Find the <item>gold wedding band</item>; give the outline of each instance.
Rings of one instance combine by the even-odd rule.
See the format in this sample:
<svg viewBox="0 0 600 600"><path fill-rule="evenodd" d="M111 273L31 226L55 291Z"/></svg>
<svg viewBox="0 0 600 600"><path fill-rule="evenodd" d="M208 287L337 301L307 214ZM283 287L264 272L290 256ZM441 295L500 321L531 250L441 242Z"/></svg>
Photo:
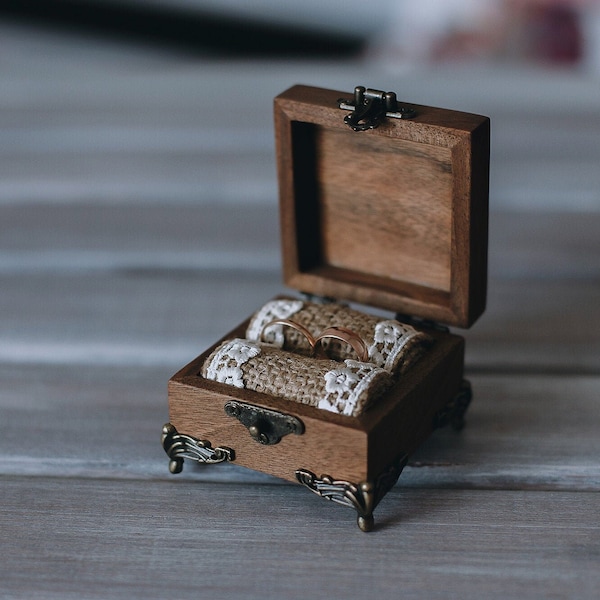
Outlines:
<svg viewBox="0 0 600 600"><path fill-rule="evenodd" d="M339 326L334 326L326 329L317 336L314 340L314 348L322 339L335 339L346 343L350 345L356 353L360 362L368 362L368 350L367 346L360 336L351 330L347 328Z"/></svg>
<svg viewBox="0 0 600 600"><path fill-rule="evenodd" d="M266 330L270 327L274 325L280 325L287 326L297 331L303 335L307 340L310 346L311 350L314 350L316 340L306 327L294 321L287 319L276 319L266 324L263 328L261 334L261 340L265 341L264 340L264 335Z"/></svg>
<svg viewBox="0 0 600 600"><path fill-rule="evenodd" d="M275 325L280 325L289 327L297 331L304 336L307 340L313 353L315 353L317 344L324 339L333 339L344 342L350 345L356 353L360 362L368 362L368 349L366 344L359 335L347 328L340 326L336 326L330 327L324 330L315 338L306 327L290 319L276 319L266 324L263 328L261 334L261 340L265 341L264 336L268 328ZM324 351L322 350L323 355L325 355Z"/></svg>

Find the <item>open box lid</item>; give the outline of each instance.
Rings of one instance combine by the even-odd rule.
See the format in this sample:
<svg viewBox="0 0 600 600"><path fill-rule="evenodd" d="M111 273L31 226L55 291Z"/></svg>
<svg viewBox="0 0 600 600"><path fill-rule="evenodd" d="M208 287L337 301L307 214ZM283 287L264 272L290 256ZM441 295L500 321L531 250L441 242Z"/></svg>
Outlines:
<svg viewBox="0 0 600 600"><path fill-rule="evenodd" d="M398 111L369 123L369 116L358 122L362 107L352 110L365 97L367 105L382 92L357 88L354 94L296 85L274 99L284 276L285 284L302 292L356 302L450 325L468 327L485 311L487 272L489 145L489 119L482 116L423 106L398 107ZM344 119L362 130L354 131ZM348 99L340 108L339 99Z"/></svg>

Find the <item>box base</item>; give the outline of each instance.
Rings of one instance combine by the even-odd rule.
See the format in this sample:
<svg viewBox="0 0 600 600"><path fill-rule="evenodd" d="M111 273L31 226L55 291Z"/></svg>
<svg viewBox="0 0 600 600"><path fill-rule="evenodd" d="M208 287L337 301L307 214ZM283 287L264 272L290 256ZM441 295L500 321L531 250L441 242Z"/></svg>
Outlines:
<svg viewBox="0 0 600 600"><path fill-rule="evenodd" d="M355 482L342 479L336 479L329 475L323 474L319 477L309 469L296 469L294 473L296 481L323 498L355 510L357 514L357 525L364 532L372 531L374 524L373 511L382 499L395 484L408 460L409 454L403 453L394 458L375 478ZM197 438L188 434L179 432L173 424L167 422L162 429L162 445L169 458L169 470L174 474L182 471L184 459L195 461L202 464L213 464L223 462L232 462L236 460L236 454L234 449L224 446L213 447L209 440ZM449 424L458 431L464 426L464 416L472 398L470 383L466 380L462 380L458 391L439 409L434 414L431 424L432 430ZM270 472L267 468L262 471Z"/></svg>

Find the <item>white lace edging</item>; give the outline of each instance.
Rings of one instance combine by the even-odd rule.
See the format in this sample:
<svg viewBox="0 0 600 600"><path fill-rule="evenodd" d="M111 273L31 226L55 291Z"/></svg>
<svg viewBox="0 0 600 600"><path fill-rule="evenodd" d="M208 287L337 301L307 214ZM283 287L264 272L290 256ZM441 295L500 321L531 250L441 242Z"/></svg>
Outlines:
<svg viewBox="0 0 600 600"><path fill-rule="evenodd" d="M413 327L394 320L380 321L375 327L373 344L368 349L368 356L373 362L389 371L393 370L397 358L409 341L419 334Z"/></svg>
<svg viewBox="0 0 600 600"><path fill-rule="evenodd" d="M292 300L282 299L268 302L254 315L247 329L246 336L249 340L256 341L261 341L261 336L266 325L272 321L278 319L288 319L302 309L305 304L300 300ZM264 332L263 340L278 347L283 347L285 341L283 329L283 325L273 325Z"/></svg>
<svg viewBox="0 0 600 600"><path fill-rule="evenodd" d="M261 351L258 345L243 339L236 338L225 343L215 352L206 370L206 378L240 388L245 388L245 384L243 380L243 373L240 367L251 359L259 355Z"/></svg>
<svg viewBox="0 0 600 600"><path fill-rule="evenodd" d="M357 404L362 395L367 392L369 387L375 378L381 376L389 377L389 373L383 369L371 364L352 360L344 360L346 368L340 367L324 374L326 395L318 402L318 408L345 415L351 416L355 414Z"/></svg>

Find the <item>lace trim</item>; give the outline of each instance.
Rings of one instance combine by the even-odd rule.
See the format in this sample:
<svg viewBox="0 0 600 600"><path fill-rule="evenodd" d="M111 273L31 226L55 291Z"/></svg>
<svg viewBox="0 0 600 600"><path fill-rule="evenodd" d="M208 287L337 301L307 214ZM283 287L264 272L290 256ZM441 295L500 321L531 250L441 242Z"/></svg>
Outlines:
<svg viewBox="0 0 600 600"><path fill-rule="evenodd" d="M256 314L251 321L246 332L246 336L249 340L256 341L260 341L264 327L270 322L276 319L285 319L289 318L301 310L305 304L299 300L273 300L265 304ZM265 330L263 340L280 348L284 346L285 339L282 325L274 325Z"/></svg>
<svg viewBox="0 0 600 600"><path fill-rule="evenodd" d="M364 363L348 359L344 361L346 367L333 370L328 372L324 375L326 396L318 402L318 408L345 415L355 415L358 401L363 400L373 381L377 377L382 375L387 378L389 374L384 370L369 363Z"/></svg>
<svg viewBox="0 0 600 600"><path fill-rule="evenodd" d="M245 384L243 380L243 373L240 367L251 359L259 355L261 351L259 345L240 339L233 339L220 347L215 353L206 369L206 378L240 388L245 388Z"/></svg>
<svg viewBox="0 0 600 600"><path fill-rule="evenodd" d="M214 351L203 368L203 377L238 388L260 391L346 416L357 416L392 383L392 379L388 372L371 364L348 359L341 363L316 359L303 359L295 363L296 369L287 369L284 375L281 370L289 366L286 353L270 345L261 345L242 339L234 339L224 343Z"/></svg>
<svg viewBox="0 0 600 600"><path fill-rule="evenodd" d="M409 342L414 338L421 334L409 325L403 324L395 320L380 321L375 326L373 343L368 349L368 353L369 357L373 362L389 371L393 370L398 356Z"/></svg>

